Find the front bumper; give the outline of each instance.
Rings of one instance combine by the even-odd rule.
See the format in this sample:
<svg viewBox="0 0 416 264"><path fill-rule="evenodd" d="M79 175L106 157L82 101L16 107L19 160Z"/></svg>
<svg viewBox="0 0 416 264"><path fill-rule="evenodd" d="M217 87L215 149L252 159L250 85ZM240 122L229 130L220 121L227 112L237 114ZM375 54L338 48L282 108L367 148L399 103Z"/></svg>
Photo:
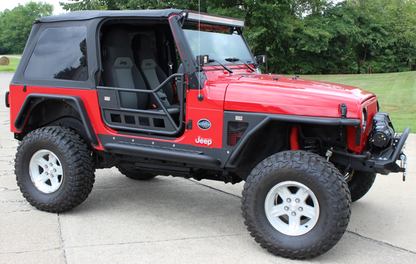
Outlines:
<svg viewBox="0 0 416 264"><path fill-rule="evenodd" d="M410 127L407 127L401 135L394 138L390 147L381 150L375 149L372 150L360 155L356 155L349 153L333 150L329 150L333 153L330 157L331 162L345 166L348 170L351 169L359 171L362 171L378 173L386 175L392 172L403 172L405 177L407 160L405 155L402 151L410 131ZM401 165L397 164L397 160L401 160Z"/></svg>

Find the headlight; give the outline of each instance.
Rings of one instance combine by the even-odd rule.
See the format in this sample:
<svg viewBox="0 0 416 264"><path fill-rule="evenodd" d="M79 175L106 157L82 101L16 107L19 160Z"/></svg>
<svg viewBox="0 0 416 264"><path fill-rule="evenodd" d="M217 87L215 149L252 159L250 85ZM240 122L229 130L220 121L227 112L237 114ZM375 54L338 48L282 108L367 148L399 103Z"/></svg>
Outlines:
<svg viewBox="0 0 416 264"><path fill-rule="evenodd" d="M367 115L367 110L364 106L362 114L362 118L361 123L363 132L364 134L367 126L368 113Z"/></svg>

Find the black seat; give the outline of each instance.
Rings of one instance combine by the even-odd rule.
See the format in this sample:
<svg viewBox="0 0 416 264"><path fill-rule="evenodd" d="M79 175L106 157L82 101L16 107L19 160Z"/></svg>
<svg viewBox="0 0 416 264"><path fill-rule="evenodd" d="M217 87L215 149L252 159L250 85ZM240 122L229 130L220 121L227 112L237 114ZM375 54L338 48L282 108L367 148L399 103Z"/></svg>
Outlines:
<svg viewBox="0 0 416 264"><path fill-rule="evenodd" d="M118 28L114 28L109 31L104 38L103 51L103 80L105 86L136 89L146 89L146 85L140 72L134 63L134 57L129 42L129 36L126 30ZM148 94L142 93L124 92L120 92L121 107L137 109L148 109Z"/></svg>
<svg viewBox="0 0 416 264"><path fill-rule="evenodd" d="M156 62L155 57L151 48L150 40L148 36L143 34L139 34L133 37L131 46L134 54L135 63L140 70L143 75L145 81L150 89L154 89L158 87L161 83L167 79L166 75L159 65ZM178 108L179 106L174 104L174 92L172 84L168 83L162 88L163 92L158 94L160 99L166 98L166 102L163 104L168 108L170 113L172 113L172 108ZM155 104L152 101L151 104Z"/></svg>

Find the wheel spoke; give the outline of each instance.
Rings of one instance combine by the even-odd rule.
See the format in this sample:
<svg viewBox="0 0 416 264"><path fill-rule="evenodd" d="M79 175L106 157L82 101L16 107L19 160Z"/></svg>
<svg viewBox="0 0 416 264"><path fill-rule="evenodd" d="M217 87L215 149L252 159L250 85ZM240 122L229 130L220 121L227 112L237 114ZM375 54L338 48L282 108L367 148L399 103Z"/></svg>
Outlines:
<svg viewBox="0 0 416 264"><path fill-rule="evenodd" d="M309 197L309 195L306 189L302 188L299 188L296 194L295 194L298 199L303 202Z"/></svg>
<svg viewBox="0 0 416 264"><path fill-rule="evenodd" d="M60 183L58 177L54 176L55 177L51 177L50 180L52 189L56 189L59 188Z"/></svg>
<svg viewBox="0 0 416 264"><path fill-rule="evenodd" d="M58 166L56 166L55 169L56 169L55 176L60 175L64 174L63 173L62 167Z"/></svg>
<svg viewBox="0 0 416 264"><path fill-rule="evenodd" d="M299 230L300 224L300 216L296 215L297 216L293 216L289 214L289 231L292 232L297 232L298 228Z"/></svg>
<svg viewBox="0 0 416 264"><path fill-rule="evenodd" d="M43 169L45 169L46 166L47 168L48 162L43 156L39 156L40 157L36 157L34 160L35 163Z"/></svg>
<svg viewBox="0 0 416 264"><path fill-rule="evenodd" d="M43 184L50 178L46 176L45 173L42 173L38 175L37 174L36 178L34 178L36 184Z"/></svg>
<svg viewBox="0 0 416 264"><path fill-rule="evenodd" d="M279 196L281 196L282 199L285 200L293 195L286 186L282 186L276 189L276 190Z"/></svg>
<svg viewBox="0 0 416 264"><path fill-rule="evenodd" d="M284 205L282 204L280 204L275 206L270 210L269 214L275 217L279 217L279 216L287 214L287 213L284 209Z"/></svg>
<svg viewBox="0 0 416 264"><path fill-rule="evenodd" d="M318 216L316 214L315 208L305 204L303 207L302 215L307 217L313 219Z"/></svg>
<svg viewBox="0 0 416 264"><path fill-rule="evenodd" d="M48 157L49 163L50 163L54 166L58 165L58 164L57 160L55 156L51 154L49 154Z"/></svg>

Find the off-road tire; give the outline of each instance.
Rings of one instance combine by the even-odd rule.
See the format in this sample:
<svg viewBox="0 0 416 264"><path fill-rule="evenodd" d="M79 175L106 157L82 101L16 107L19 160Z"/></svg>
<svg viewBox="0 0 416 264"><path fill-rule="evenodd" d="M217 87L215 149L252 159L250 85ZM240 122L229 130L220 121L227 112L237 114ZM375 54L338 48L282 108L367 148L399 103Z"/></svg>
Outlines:
<svg viewBox="0 0 416 264"><path fill-rule="evenodd" d="M329 162L317 155L303 151L285 151L273 155L265 159L252 170L245 183L242 198L242 210L246 225L250 233L261 246L276 255L293 259L306 259L318 256L328 251L340 240L348 225L351 211L351 200L347 184L338 170ZM316 224L305 233L295 235L285 234L277 230L268 219L266 214L265 203L269 193L279 185L286 183L306 187L318 201L319 211ZM297 195L296 190L286 188L293 194ZM305 223L303 227L309 228ZM279 197L276 197L276 204Z"/></svg>
<svg viewBox="0 0 416 264"><path fill-rule="evenodd" d="M142 173L140 170L136 169L132 166L123 165L121 166L117 166L118 169L122 174L131 179L138 180L146 181L154 178L157 176L150 173Z"/></svg>
<svg viewBox="0 0 416 264"><path fill-rule="evenodd" d="M37 129L25 136L18 147L15 162L15 172L18 185L23 195L31 205L40 210L56 213L67 211L81 204L88 196L92 190L95 177L94 174L94 166L91 154L82 138L71 130L57 126L53 127L46 127ZM38 179L47 170L39 164L47 163L53 159L55 168L62 171L60 178L58 187L49 193L44 191L32 181L33 175L38 175ZM48 186L48 182L45 182L39 186Z"/></svg>
<svg viewBox="0 0 416 264"><path fill-rule="evenodd" d="M351 198L352 202L354 202L360 199L369 191L372 186L374 182L376 177L376 173L367 172L359 171L354 171L354 173L352 179L348 182L348 186L351 194Z"/></svg>

